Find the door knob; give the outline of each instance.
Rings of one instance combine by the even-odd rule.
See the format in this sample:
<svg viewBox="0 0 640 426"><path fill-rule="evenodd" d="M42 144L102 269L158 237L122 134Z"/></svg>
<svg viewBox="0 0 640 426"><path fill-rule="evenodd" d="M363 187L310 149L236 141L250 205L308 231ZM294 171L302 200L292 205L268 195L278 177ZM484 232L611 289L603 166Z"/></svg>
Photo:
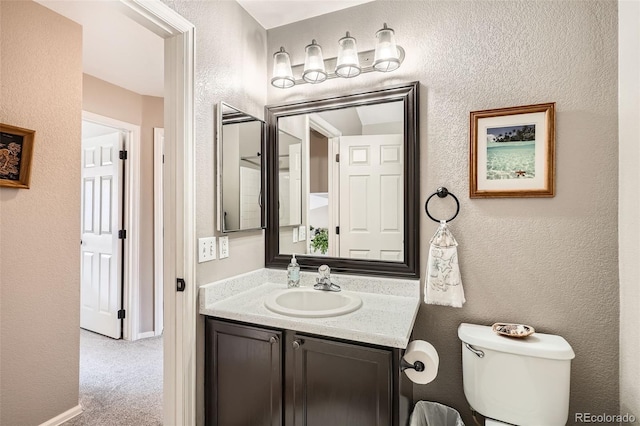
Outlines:
<svg viewBox="0 0 640 426"><path fill-rule="evenodd" d="M297 339L293 341L292 345L294 349L299 349L300 347L303 343L303 341L299 339Z"/></svg>
<svg viewBox="0 0 640 426"><path fill-rule="evenodd" d="M269 340L269 343L272 344L276 344L278 342L278 338L275 336L271 336Z"/></svg>

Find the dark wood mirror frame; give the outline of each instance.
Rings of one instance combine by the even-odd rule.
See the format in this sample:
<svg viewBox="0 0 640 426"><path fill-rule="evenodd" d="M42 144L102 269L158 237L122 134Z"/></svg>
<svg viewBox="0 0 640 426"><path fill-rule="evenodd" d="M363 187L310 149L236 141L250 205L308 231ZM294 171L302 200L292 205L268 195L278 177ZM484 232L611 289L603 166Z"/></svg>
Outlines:
<svg viewBox="0 0 640 426"><path fill-rule="evenodd" d="M330 110L398 101L403 101L404 105L404 221L404 248L405 258L403 262L296 255L302 270L314 270L323 264L328 264L335 273L359 274L405 278L419 278L419 216L420 208L419 179L419 139L418 120L419 114L418 81L400 85L342 96L336 96L322 99L299 101L293 103L265 106L267 134L263 151L265 155L266 204L267 226L265 236L265 266L269 268L286 268L292 255L279 253L278 176L278 154L277 149L278 119L284 117Z"/></svg>

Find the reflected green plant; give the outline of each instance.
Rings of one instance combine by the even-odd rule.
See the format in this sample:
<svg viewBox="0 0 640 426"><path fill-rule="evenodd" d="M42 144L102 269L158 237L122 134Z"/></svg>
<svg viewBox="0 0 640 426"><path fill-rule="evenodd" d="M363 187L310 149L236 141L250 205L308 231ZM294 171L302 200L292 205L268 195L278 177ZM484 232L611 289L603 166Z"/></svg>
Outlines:
<svg viewBox="0 0 640 426"><path fill-rule="evenodd" d="M310 227L310 229L313 234L311 241L311 247L316 251L320 251L321 254L326 254L328 250L328 230L325 228L316 228Z"/></svg>

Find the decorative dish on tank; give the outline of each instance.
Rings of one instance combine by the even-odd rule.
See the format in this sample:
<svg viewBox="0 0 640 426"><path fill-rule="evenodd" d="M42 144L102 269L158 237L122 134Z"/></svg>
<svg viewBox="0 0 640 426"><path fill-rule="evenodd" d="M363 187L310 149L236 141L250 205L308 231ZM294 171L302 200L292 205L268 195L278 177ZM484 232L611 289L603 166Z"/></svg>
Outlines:
<svg viewBox="0 0 640 426"><path fill-rule="evenodd" d="M535 333L535 329L531 326L522 324L500 323L496 323L492 325L492 329L495 333L511 337L523 338Z"/></svg>

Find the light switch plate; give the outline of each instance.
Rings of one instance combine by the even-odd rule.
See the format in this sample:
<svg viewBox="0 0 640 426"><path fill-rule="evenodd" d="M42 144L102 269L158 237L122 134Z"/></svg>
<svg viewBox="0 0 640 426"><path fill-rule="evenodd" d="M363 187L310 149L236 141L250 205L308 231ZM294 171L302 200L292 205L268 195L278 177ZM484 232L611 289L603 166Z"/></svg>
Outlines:
<svg viewBox="0 0 640 426"><path fill-rule="evenodd" d="M298 237L299 241L303 241L306 240L306 226L304 225L300 225L298 229Z"/></svg>
<svg viewBox="0 0 640 426"><path fill-rule="evenodd" d="M198 238L198 262L201 263L209 261L216 259L216 237L208 237L204 238Z"/></svg>
<svg viewBox="0 0 640 426"><path fill-rule="evenodd" d="M293 243L297 243L299 239L298 238L298 228L296 227L295 226L292 230L292 239Z"/></svg>
<svg viewBox="0 0 640 426"><path fill-rule="evenodd" d="M228 236L223 236L219 237L219 258L221 259L230 257L229 256L229 241Z"/></svg>

